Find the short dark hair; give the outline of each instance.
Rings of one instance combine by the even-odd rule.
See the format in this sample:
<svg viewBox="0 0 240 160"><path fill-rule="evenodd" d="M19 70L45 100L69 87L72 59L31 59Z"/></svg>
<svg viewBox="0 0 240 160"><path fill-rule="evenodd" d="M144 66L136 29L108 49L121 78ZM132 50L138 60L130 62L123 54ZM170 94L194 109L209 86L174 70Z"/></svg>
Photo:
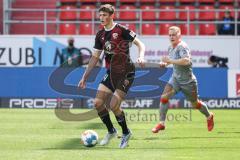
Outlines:
<svg viewBox="0 0 240 160"><path fill-rule="evenodd" d="M115 11L115 10L114 6L113 6L109 4L103 4L105 5L101 5L98 11L100 12L103 11L101 12L106 12L110 14L111 16Z"/></svg>

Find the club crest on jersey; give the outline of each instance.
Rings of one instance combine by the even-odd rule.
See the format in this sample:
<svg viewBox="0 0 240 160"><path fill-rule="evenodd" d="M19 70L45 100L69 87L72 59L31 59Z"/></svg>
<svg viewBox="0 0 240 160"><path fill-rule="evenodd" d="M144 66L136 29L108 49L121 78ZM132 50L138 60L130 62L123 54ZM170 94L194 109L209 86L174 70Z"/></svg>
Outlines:
<svg viewBox="0 0 240 160"><path fill-rule="evenodd" d="M113 33L112 35L113 39L117 39L118 37L118 33Z"/></svg>

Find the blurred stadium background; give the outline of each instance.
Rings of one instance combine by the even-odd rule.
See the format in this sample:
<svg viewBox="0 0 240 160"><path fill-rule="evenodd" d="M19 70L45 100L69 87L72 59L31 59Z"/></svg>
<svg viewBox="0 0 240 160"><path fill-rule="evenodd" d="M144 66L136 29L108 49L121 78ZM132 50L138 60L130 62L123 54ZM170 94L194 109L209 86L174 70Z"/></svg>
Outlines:
<svg viewBox="0 0 240 160"><path fill-rule="evenodd" d="M1 0L1 11L1 25L0 32L5 34L21 34L48 35L46 34L61 35L69 34L78 35L94 35L99 28L99 24L96 10L102 3L111 3L116 7L117 11L115 18L118 21L128 26L140 35L163 35L167 34L167 26L174 24L179 25L183 31L184 35L217 35L217 25L220 24L226 10L229 10L234 18L235 35L240 32L237 30L239 14L239 0L5 0ZM2 27L4 28L4 32L3 32ZM25 29L27 26L28 30ZM3 6L3 1L5 2Z"/></svg>
<svg viewBox="0 0 240 160"><path fill-rule="evenodd" d="M214 133L210 135L204 132L205 122L203 118L196 114L192 123L174 122L170 126L170 131L162 136L157 137L149 132L151 128L156 122L148 123L143 121L130 123L131 127L135 130L136 136L133 140L133 147L126 151L126 154L116 149L118 141L106 149L114 148L111 156L117 159L117 155L132 159L138 159L143 150L147 152L145 158L158 159L158 153L164 159L210 159L214 158L219 159L227 158L225 152L227 150L231 159L238 159L237 149L239 145L239 111L234 109L240 109L240 0L0 0L0 115L1 119L0 124L0 141L3 159L36 159L64 159L68 158L75 159L81 154L86 159L94 159L99 155L104 159L112 159L102 155L101 147L96 148L94 154L91 154L80 145L78 139L81 131L88 129L96 129L100 134L100 138L104 133L104 128L98 120L87 122L82 126L77 122L63 122L56 118L52 110L44 110L48 108L54 109L59 106L70 108L84 108L80 112L93 108L93 99L94 95L90 90L83 94L76 90L76 86L84 70L83 66L69 72L65 75L53 75L60 63L61 50L67 46L67 40L70 36L75 38L75 46L80 49L86 64L91 52L96 32L101 28L97 14L97 9L101 4L110 3L116 7L115 21L125 25L137 33L146 46L145 58L148 63L156 63L160 62L160 57L167 54L168 40L168 26L177 25L182 29L183 39L191 47L194 72L198 78L200 98L204 100L212 110L219 115L217 122L218 127ZM158 113L159 101L159 94L151 97L128 97L121 107L128 109L127 112L135 114L141 109L146 114L154 112ZM171 73L171 68L168 68L165 74L155 73L140 77L137 81L145 82L136 90L130 90L131 95L137 94L144 90L149 91L145 84L156 84L156 79L160 82L167 81ZM234 31L232 35L219 35L218 30L219 25L225 23L222 19L226 11L230 11L233 21L229 22L234 25ZM208 58L213 55L228 59L227 67L212 67L208 62ZM189 103L183 99L183 94L178 94L171 101L171 108L190 108ZM104 73L104 68L96 70L90 79L89 88L96 89ZM132 47L130 52L134 62L136 59L136 48ZM173 114L184 114L188 110L172 110ZM177 134L183 125L184 132ZM189 145L183 143L186 139L190 141ZM56 86L50 84L51 79ZM23 152L32 149L36 151ZM156 149L166 149L160 152ZM63 150L68 150L61 156ZM49 156L43 156L46 152ZM200 150L203 148L211 150ZM155 139L158 143L156 147ZM142 74L140 70L138 74Z"/></svg>
<svg viewBox="0 0 240 160"><path fill-rule="evenodd" d="M58 99L65 98L77 98L75 106L92 107L91 100L79 98L80 97L88 97L83 95L66 94L55 91L49 85L48 79L54 69L60 65L60 57L62 49L67 46L67 38L72 35L75 39L75 46L80 49L83 55L85 65L91 55L92 45L93 47L95 33L101 28L97 14L97 9L101 4L110 3L116 7L115 21L124 24L136 32L147 46L145 55L147 63L159 63L161 55L167 55L167 47L169 44L167 38L167 30L170 25L177 25L181 27L184 40L191 46L194 70L199 82L199 90L201 98L207 101L212 108L239 108L240 106L238 98L240 94L240 56L239 23L240 12L239 8L240 4L240 0L100 0L1 0L0 9L1 18L0 29L1 34L0 58L1 72L4 76L0 81L1 89L0 93L1 99L1 107L26 107L25 103L22 98L30 98L30 107L34 107L34 104L41 104L37 107L47 107L43 105L49 103L48 98ZM231 23L236 27L232 35L218 35L218 25L226 23L222 19L226 11L229 11L234 19ZM215 68L208 64L208 58L213 55L228 59L228 68L221 67ZM78 68L80 71L73 72L65 81L67 85L77 83L79 79L79 73L83 72L83 68ZM182 94L175 96L179 100L174 103L173 107L186 107L187 102L182 99ZM149 108L158 107L159 95L156 99L150 98L151 102ZM163 81L166 81L170 74L171 70L170 68L164 76L159 75ZM132 59L136 60L136 48L131 48ZM96 78L91 87L96 88L101 78ZM152 74L146 82L152 83L155 79ZM95 76L101 77L103 71L96 71ZM125 107L132 108L134 103L130 101ZM35 101L36 97L41 99Z"/></svg>

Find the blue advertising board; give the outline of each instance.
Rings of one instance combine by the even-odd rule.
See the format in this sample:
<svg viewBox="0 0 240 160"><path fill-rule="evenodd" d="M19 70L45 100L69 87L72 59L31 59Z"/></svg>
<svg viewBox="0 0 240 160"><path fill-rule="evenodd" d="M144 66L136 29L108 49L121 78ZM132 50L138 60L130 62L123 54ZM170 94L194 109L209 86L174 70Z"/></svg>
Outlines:
<svg viewBox="0 0 240 160"><path fill-rule="evenodd" d="M0 76L1 74L0 83L0 97L44 97L51 98L64 97L71 98L90 97L94 97L99 83L102 79L105 73L105 69L101 68L95 69L88 80L87 87L84 91L76 87L80 79L84 72L85 68L75 68L77 69L69 68L64 68L60 69L56 67L43 67L21 68L5 67L0 69ZM161 70L156 68L151 69L147 68L145 69L137 69L135 79L133 84L131 88L128 93L128 98L138 97L160 97L163 90L164 86L167 82L172 72L171 67L161 71ZM227 98L228 94L227 69L213 68L194 68L194 72L198 80L199 88L199 94L201 98ZM183 94L177 94L176 97L178 98L182 98Z"/></svg>

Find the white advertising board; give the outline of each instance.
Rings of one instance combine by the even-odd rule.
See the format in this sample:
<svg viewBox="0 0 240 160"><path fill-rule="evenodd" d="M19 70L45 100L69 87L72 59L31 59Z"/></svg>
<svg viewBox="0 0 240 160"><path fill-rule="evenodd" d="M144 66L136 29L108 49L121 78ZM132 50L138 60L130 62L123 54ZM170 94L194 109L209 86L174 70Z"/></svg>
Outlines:
<svg viewBox="0 0 240 160"><path fill-rule="evenodd" d="M67 36L27 36L21 35L23 36L0 36L0 67L9 66L31 67L32 66L59 66L59 61L58 57L62 49L67 46ZM240 37L227 37L223 36L219 37L215 36L211 37L205 36L187 36L182 39L187 42L191 50L193 65L195 67L210 67L207 62L208 57L211 55L216 55L222 57L227 57L229 60L228 64L229 68L234 69L240 69ZM167 49L169 45L169 41L167 36L143 36L139 38L146 44L146 49L145 56L146 62L154 63L158 63L163 55L167 55ZM94 43L94 36L75 36L75 46L78 48L83 48L82 52L87 52L83 54L89 54L93 47ZM131 49L131 56L134 62L138 57L137 49L134 45Z"/></svg>
<svg viewBox="0 0 240 160"><path fill-rule="evenodd" d="M211 67L207 62L208 58L210 55L214 55L222 57L227 57L229 62L228 63L229 68L235 69L240 68L240 38L238 37L219 37L197 36L185 36L187 37L182 37L182 41L183 39L188 45L191 51L192 59L193 63L193 67ZM167 55L167 50L169 45L169 41L167 36L163 37L163 36L159 37L141 37L141 39L146 45L146 50L145 57L148 63L149 62L159 62L161 58L161 56L166 55Z"/></svg>

